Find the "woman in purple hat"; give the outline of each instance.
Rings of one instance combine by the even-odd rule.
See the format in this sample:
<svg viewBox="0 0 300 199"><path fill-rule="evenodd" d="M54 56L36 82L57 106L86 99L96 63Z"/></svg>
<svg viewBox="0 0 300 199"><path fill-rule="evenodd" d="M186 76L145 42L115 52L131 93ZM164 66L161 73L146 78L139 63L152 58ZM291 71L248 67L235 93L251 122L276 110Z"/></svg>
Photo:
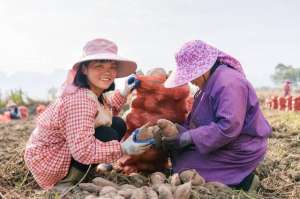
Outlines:
<svg viewBox="0 0 300 199"><path fill-rule="evenodd" d="M89 165L101 163L111 163L117 160L124 154L135 155L143 153L150 145L146 143L137 143L133 140L133 136L128 137L124 142L119 143L126 131L126 123L120 118L115 116L120 110L123 104L126 102L128 94L137 86L137 81L134 77L129 75L135 72L136 68L136 63L118 56L116 44L106 39L95 39L87 43L84 48L82 58L77 61L70 72L67 80L57 100L49 106L39 117L37 121L37 126L33 132L27 144L25 152L25 161L27 166L40 186L45 189L50 189L59 182L67 184L76 183L88 169ZM111 97L105 97L106 92L114 89L114 82L115 78L126 77L130 77L125 81L124 88L120 91L117 90Z"/></svg>
<svg viewBox="0 0 300 199"><path fill-rule="evenodd" d="M271 127L264 117L259 107L259 103L254 89L243 73L242 67L237 60L221 51L201 41L197 40L186 43L176 55L177 68L173 71L165 83L165 87L170 88L186 84L189 82L199 87L199 91L195 94L193 108L184 124L178 125L163 119L158 121L158 124L163 131L173 131L178 132L177 137L169 138L162 137L162 146L170 152L174 172L180 172L190 169L196 169L200 175L204 177L206 181L217 181L238 189L242 189L247 191L255 189L254 185L257 185L258 177L253 173L258 165L263 159L265 155L267 147L267 139L271 134Z"/></svg>

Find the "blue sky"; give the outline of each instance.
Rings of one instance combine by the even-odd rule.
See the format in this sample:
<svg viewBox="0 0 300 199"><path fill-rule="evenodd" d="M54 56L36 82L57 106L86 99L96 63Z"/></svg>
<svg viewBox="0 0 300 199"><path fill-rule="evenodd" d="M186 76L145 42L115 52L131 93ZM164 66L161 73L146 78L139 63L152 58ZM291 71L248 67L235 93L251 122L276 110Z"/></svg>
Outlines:
<svg viewBox="0 0 300 199"><path fill-rule="evenodd" d="M84 1L72 0L28 0L24 1L10 0L0 0L0 53L2 61L0 63L0 71L9 74L19 71L30 71L48 73L56 69L69 69L79 56L80 58L82 46L89 40L99 37L107 38L116 42L119 47L119 54L137 61L139 68L145 71L153 67L164 67L169 70L175 67L174 53L187 41L195 39L200 39L209 43L235 57L241 62L248 78L255 86L268 86L272 85L269 77L277 63L289 64L300 67L300 1L294 0L254 0L250 1L232 0L144 0L88 0Z"/></svg>

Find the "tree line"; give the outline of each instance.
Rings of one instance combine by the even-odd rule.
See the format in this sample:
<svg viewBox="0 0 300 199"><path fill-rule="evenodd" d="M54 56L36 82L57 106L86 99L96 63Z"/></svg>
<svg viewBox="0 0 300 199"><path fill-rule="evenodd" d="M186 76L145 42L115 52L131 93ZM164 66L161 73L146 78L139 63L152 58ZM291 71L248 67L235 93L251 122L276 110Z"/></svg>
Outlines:
<svg viewBox="0 0 300 199"><path fill-rule="evenodd" d="M294 86L297 86L299 84L300 80L300 68L297 68L290 65L287 65L280 63L275 67L275 72L271 76L272 81L277 85L283 84L285 80L290 80Z"/></svg>

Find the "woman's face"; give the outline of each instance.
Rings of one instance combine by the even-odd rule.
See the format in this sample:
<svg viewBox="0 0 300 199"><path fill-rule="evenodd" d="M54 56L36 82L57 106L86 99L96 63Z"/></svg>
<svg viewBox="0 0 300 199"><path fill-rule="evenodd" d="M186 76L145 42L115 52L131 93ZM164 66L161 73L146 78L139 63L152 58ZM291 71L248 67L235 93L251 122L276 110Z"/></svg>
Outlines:
<svg viewBox="0 0 300 199"><path fill-rule="evenodd" d="M197 86L201 89L203 89L203 88L209 77L210 71L207 72L201 76L191 81L191 83Z"/></svg>
<svg viewBox="0 0 300 199"><path fill-rule="evenodd" d="M102 61L91 61L88 65L84 70L83 73L87 76L89 85L92 91L93 91L98 95L99 95L112 84L117 75L117 63L114 61L100 62Z"/></svg>

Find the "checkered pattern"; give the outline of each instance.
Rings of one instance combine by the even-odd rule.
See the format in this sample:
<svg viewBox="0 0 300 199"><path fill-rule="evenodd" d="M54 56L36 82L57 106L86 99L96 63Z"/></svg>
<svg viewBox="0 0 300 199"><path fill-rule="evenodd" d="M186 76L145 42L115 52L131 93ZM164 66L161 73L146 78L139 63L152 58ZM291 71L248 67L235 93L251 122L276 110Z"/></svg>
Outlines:
<svg viewBox="0 0 300 199"><path fill-rule="evenodd" d="M113 162L120 158L122 154L119 141L101 142L94 137L95 130L94 128L97 111L97 97L91 97L91 91L87 89L79 88L70 93L61 96L44 111L39 117L37 121L37 127L33 132L27 144L25 154L25 161L27 166L40 186L45 189L49 189L66 176L70 166L71 156L76 160L84 164L107 163ZM117 90L108 100L116 113L126 101L126 98L122 97Z"/></svg>

